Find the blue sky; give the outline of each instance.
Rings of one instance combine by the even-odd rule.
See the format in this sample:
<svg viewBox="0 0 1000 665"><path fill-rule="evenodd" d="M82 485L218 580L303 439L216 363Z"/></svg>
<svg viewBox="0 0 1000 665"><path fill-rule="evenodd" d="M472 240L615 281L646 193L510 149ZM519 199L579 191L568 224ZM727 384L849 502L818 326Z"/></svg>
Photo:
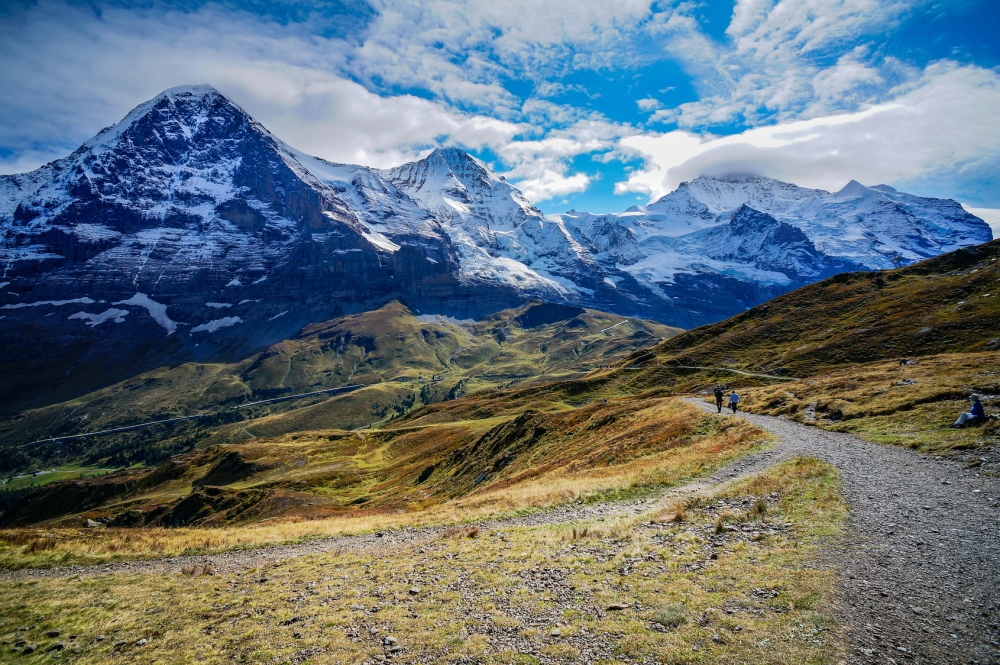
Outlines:
<svg viewBox="0 0 1000 665"><path fill-rule="evenodd" d="M504 3L451 0L346 0L327 2L87 1L0 2L0 172L22 172L64 155L137 104L174 85L209 83L224 92L292 146L329 159L385 167L419 157L438 145L462 145L507 175L544 211L614 211L653 200L699 174L755 173L833 191L853 178L870 185L886 183L916 194L955 198L974 208L1000 209L1000 37L1000 4L993 0L931 2L892 0L741 0L734 2L619 0L510 0Z"/></svg>

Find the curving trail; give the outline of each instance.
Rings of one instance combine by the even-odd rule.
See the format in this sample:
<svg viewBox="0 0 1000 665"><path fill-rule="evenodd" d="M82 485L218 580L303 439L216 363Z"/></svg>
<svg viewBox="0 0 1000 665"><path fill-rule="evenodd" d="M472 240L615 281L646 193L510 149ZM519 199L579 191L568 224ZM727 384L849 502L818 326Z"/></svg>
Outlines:
<svg viewBox="0 0 1000 665"><path fill-rule="evenodd" d="M827 563L842 571L837 610L845 632L846 663L862 665L889 663L940 664L1000 664L1000 480L950 461L892 446L873 444L846 434L829 432L779 418L742 413L730 417L745 418L779 437L777 446L739 459L706 478L664 492L658 499L587 505L570 504L530 515L480 522L482 530L559 523L605 516L636 515L677 497L708 491L735 479L758 474L774 464L798 456L817 457L840 469L844 496L851 509L848 536L829 551ZM303 544L224 552L220 554L40 570L0 571L0 581L63 576L175 572L183 565L210 563L219 572L245 570L283 559L326 552L361 551L384 553L440 538L442 527L426 527L323 539ZM715 407L694 398L688 401L711 412Z"/></svg>
<svg viewBox="0 0 1000 665"><path fill-rule="evenodd" d="M846 629L847 663L1000 664L1000 478L984 475L962 464L895 446L874 444L847 434L830 432L779 418L743 413L737 415L779 436L778 457L807 456L818 458L839 468L850 513L847 538L828 553L829 563L841 570L839 617ZM699 400L688 400L710 411L715 407Z"/></svg>

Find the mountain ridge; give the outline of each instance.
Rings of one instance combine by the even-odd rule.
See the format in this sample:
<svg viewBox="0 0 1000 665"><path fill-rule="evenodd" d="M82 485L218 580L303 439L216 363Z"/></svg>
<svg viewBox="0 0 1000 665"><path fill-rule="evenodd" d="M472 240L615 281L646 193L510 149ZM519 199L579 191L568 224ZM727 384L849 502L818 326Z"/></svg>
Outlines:
<svg viewBox="0 0 1000 665"><path fill-rule="evenodd" d="M142 104L69 155L30 173L0 177L0 396L7 409L60 400L95 388L91 375L120 379L166 363L209 359L234 360L294 335L306 325L399 300L418 312L477 318L536 298L638 316L687 327L719 320L781 293L845 269L876 268L898 255L903 262L991 236L988 226L951 201L921 199L885 188L848 187L836 195L760 178L740 182L700 177L647 207L598 216L582 213L545 216L489 165L457 148L436 149L423 159L385 171L325 161L289 147L212 86L185 86L168 90Z"/></svg>

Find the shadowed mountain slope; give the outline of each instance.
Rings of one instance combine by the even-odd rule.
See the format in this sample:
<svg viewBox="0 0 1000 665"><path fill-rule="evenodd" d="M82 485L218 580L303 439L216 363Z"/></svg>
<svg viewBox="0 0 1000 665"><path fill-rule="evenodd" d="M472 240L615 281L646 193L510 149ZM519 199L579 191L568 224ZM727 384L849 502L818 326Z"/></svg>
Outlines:
<svg viewBox="0 0 1000 665"><path fill-rule="evenodd" d="M0 422L0 436L7 447L43 438L82 433L193 414L217 412L254 401L360 384L368 387L333 399L327 395L242 409L239 423L213 422L210 427L194 422L146 431L43 446L30 453L46 464L116 455L118 462L158 459L156 450L176 452L188 445L250 440L252 436L275 436L301 429L360 427L401 414L415 405L447 400L483 388L577 376L680 332L662 325L569 306L537 302L476 321L461 321L435 315L418 316L396 301L379 309L306 326L299 334L239 363L187 363L159 368L67 402L27 411ZM146 444L153 446L146 455L135 451Z"/></svg>

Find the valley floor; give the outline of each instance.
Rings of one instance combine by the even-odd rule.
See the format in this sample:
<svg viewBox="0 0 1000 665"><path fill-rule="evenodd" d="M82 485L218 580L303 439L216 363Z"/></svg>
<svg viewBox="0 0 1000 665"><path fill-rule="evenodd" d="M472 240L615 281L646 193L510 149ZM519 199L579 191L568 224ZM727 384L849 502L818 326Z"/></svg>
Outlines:
<svg viewBox="0 0 1000 665"><path fill-rule="evenodd" d="M0 582L5 652L21 641L39 648L17 662L30 662L58 643L65 659L75 662L382 662L578 662L935 663L1000 663L1000 602L994 577L1000 569L1000 482L954 462L766 416L740 414L780 438L777 447L740 459L708 478L640 500L566 506L533 515L449 528L410 529L268 549L84 568L6 572Z"/></svg>

